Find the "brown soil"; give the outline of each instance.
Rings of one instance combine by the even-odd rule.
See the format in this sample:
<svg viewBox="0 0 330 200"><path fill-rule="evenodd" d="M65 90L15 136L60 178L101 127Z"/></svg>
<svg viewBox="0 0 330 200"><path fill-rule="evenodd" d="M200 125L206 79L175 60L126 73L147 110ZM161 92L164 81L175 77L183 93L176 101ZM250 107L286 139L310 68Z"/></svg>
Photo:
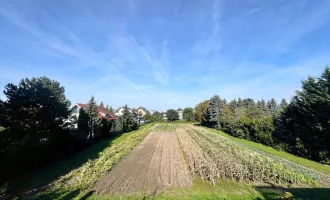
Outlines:
<svg viewBox="0 0 330 200"><path fill-rule="evenodd" d="M139 145L115 166L115 168L95 185L95 190L97 194L105 194L109 193L116 194L120 193L129 194L140 192L155 193L169 188L178 187L188 187L192 185L192 178L188 170L187 164L185 162L177 136L176 132L151 132Z"/></svg>

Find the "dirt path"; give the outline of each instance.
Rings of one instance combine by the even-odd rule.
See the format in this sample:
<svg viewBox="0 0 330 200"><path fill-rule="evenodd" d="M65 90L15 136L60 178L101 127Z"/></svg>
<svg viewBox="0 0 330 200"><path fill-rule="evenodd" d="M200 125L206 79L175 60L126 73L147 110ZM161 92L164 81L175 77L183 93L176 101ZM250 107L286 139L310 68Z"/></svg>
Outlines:
<svg viewBox="0 0 330 200"><path fill-rule="evenodd" d="M187 165L184 160L180 145L177 136L176 132L151 132L138 146L116 165L114 169L106 176L95 185L95 189L96 193L101 194L114 193L112 194L121 193L130 194L142 191L150 193L154 193L168 188L177 187L187 187L192 185L192 178L189 173Z"/></svg>

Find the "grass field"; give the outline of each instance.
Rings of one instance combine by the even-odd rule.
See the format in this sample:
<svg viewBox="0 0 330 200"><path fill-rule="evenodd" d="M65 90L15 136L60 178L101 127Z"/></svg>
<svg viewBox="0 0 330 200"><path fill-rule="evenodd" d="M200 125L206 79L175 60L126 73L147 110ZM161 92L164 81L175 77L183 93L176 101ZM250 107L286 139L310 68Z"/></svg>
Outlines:
<svg viewBox="0 0 330 200"><path fill-rule="evenodd" d="M295 198L306 199L330 199L330 189L315 185L319 179L319 173L310 172L310 169L323 173L330 174L329 167L318 163L294 156L257 143L233 137L222 132L202 127L197 127L190 124L162 124L148 124L135 131L110 139L101 142L75 155L70 159L57 163L13 181L1 190L13 195L7 198L19 197L23 199L155 199L273 199L277 199L285 192L290 192ZM152 131L156 133L177 134L178 138L188 166L193 166L192 174L194 178L192 186L187 188L174 188L150 194L142 191L135 194L111 194L99 196L95 191L93 187L102 177L106 176L113 167L138 144L143 140L147 134ZM249 162L250 159L242 159L248 156L253 159L266 160L271 170L274 166L277 171L271 171L260 168L265 172L258 174L251 166L255 166L254 162ZM274 184L263 184L263 180L272 180L273 173L279 173L285 179L275 178L282 181L278 184L275 180ZM298 183L294 187L288 188L286 182L292 178ZM199 166L189 165L189 159L201 160ZM246 173L238 173L234 171L243 166ZM213 169L215 181L211 181L209 174ZM309 169L305 169L284 160L292 161ZM204 164L211 159L216 165ZM199 158L193 155L198 155L198 151L204 151L208 153L201 153ZM246 176L251 168L254 176ZM196 152L190 155L187 150ZM193 143L184 143L189 139ZM275 162L283 158L279 164ZM218 157L224 151L223 157ZM219 163L227 164L222 167ZM241 181L236 181L237 177ZM231 168L228 172L227 167ZM304 184L299 186L300 182ZM296 174L299 178L295 178Z"/></svg>

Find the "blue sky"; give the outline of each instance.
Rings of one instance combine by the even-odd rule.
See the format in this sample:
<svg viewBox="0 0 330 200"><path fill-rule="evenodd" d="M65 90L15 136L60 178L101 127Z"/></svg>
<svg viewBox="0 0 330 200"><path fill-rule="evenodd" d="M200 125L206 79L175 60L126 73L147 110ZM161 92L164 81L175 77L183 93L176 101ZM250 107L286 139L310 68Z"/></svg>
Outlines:
<svg viewBox="0 0 330 200"><path fill-rule="evenodd" d="M87 102L92 94L97 100L116 107L126 104L132 107L143 106L149 109L164 110L170 108L191 107L215 94L227 99L250 97L257 99L274 97L279 100L283 97L289 99L301 85L301 81L309 75L318 76L330 61L330 0L274 0L270 1L260 0L216 0L198 1L168 0L164 1L154 0L97 0L24 0L0 0L0 89L9 82L16 83L23 77L46 76L59 81L66 89L66 95L73 102Z"/></svg>

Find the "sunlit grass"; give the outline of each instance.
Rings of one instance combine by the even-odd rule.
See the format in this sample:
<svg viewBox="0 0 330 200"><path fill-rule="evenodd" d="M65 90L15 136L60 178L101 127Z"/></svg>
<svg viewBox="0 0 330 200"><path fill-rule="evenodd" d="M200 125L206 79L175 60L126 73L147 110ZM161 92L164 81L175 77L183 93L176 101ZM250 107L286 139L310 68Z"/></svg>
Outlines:
<svg viewBox="0 0 330 200"><path fill-rule="evenodd" d="M194 199L199 200L210 199L225 199L246 200L265 199L262 193L255 188L254 186L247 184L240 183L235 181L225 180L219 180L215 186L206 181L202 181L200 178L196 177L194 180L193 186L189 188L178 188L172 189L162 192L155 194L146 194L142 192L138 194L130 195L110 195L105 197L93 195L88 199L95 200L102 199L106 200L125 199L151 199L172 200L178 199L182 200ZM278 196L275 192L270 191L273 195L277 197Z"/></svg>

